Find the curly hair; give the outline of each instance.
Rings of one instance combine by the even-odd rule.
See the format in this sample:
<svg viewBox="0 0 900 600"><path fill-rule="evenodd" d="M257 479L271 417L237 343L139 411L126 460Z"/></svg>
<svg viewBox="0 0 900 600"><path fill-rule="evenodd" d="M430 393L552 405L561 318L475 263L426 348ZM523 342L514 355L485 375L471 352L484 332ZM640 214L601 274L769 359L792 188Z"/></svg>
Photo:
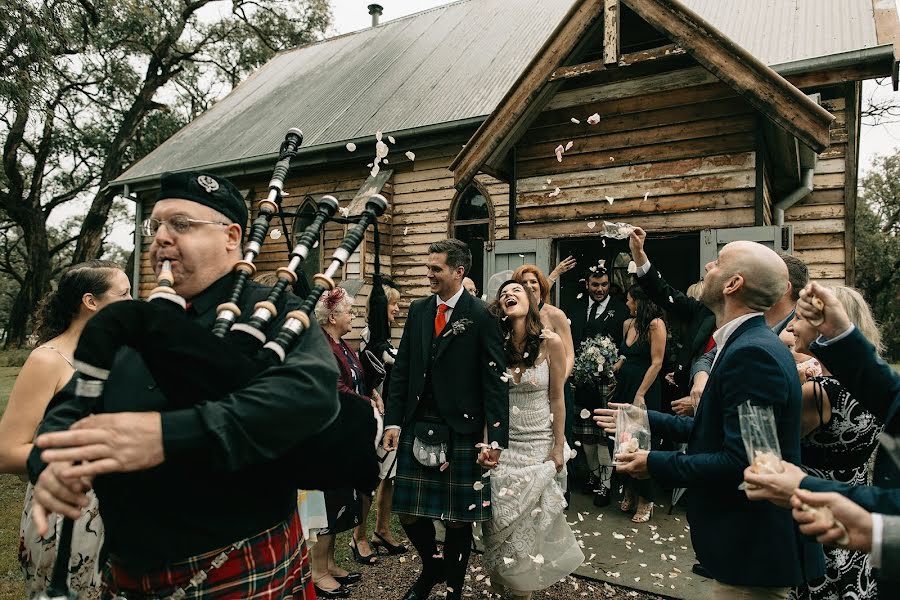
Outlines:
<svg viewBox="0 0 900 600"><path fill-rule="evenodd" d="M524 290L524 285L513 279L509 279L498 288L497 295L490 308L491 312L498 317L501 329L505 335L504 348L508 366L520 364L529 367L534 365L540 351L541 337L543 326L540 319L537 300L531 292L525 289L528 300L529 306L525 319L525 344L521 350L516 350L512 341L512 324L509 319L505 318L500 301L501 294L505 288L512 284L521 285Z"/></svg>
<svg viewBox="0 0 900 600"><path fill-rule="evenodd" d="M115 271L120 271L121 267L116 262L101 260L91 260L73 265L64 271L55 290L46 295L42 300L37 310L33 334L39 346L63 333L71 324L79 312L83 296L90 293L98 299L108 292L112 284L112 276Z"/></svg>
<svg viewBox="0 0 900 600"><path fill-rule="evenodd" d="M634 318L634 326L638 333L638 341L649 341L650 326L653 320L658 319L664 319L664 313L662 309L652 301L639 284L634 284L629 288L627 293L635 301L636 307L636 314Z"/></svg>
<svg viewBox="0 0 900 600"><path fill-rule="evenodd" d="M315 309L315 317L317 322L321 325L327 323L329 317L334 314L344 312L350 309L353 305L353 299L342 287L336 287L323 295L317 303Z"/></svg>

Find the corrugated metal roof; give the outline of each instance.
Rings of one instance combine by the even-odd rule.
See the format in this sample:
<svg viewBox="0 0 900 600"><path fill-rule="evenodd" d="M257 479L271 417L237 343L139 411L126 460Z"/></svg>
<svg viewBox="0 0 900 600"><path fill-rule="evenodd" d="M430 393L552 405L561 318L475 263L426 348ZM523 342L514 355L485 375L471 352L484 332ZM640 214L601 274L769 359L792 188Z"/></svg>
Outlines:
<svg viewBox="0 0 900 600"><path fill-rule="evenodd" d="M872 0L680 0L735 42L766 64L771 66L877 46Z"/></svg>
<svg viewBox="0 0 900 600"><path fill-rule="evenodd" d="M388 133L481 117L491 113L575 0L462 0L367 29L280 53L210 109L120 176L117 183L139 180L167 171L238 163L273 154L289 127L300 127L305 134L304 148L355 140L380 130ZM681 0L688 6L770 66L877 46L871 0Z"/></svg>
<svg viewBox="0 0 900 600"><path fill-rule="evenodd" d="M493 110L575 0L465 0L387 22L382 25L280 53L211 108L118 178L125 181L174 170L238 161L271 154L277 148L288 127L299 127L304 133L304 148L373 135L376 131L393 132L488 115Z"/></svg>

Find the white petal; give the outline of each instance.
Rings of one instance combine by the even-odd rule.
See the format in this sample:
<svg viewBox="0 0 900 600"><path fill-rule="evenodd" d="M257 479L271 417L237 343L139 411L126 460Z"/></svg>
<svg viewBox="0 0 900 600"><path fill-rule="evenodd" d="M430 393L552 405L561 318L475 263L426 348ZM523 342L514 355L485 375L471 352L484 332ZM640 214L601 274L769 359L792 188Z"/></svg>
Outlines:
<svg viewBox="0 0 900 600"><path fill-rule="evenodd" d="M608 203L611 204L614 202L614 198L611 197L607 195L605 198Z"/></svg>
<svg viewBox="0 0 900 600"><path fill-rule="evenodd" d="M596 223L592 221L587 223L587 227L590 229L594 229L596 225Z"/></svg>
<svg viewBox="0 0 900 600"><path fill-rule="evenodd" d="M356 144L350 142L346 144L346 149L350 152L354 152L357 148Z"/></svg>
<svg viewBox="0 0 900 600"><path fill-rule="evenodd" d="M396 144L395 138L393 136L387 135L388 139L391 144Z"/></svg>
<svg viewBox="0 0 900 600"><path fill-rule="evenodd" d="M566 145L565 147L565 151L566 151L570 150L573 146L574 145L573 141L569 141Z"/></svg>
<svg viewBox="0 0 900 600"><path fill-rule="evenodd" d="M580 120L574 117L570 119L571 122L575 124L580 124Z"/></svg>
<svg viewBox="0 0 900 600"><path fill-rule="evenodd" d="M587 118L587 123L593 125L597 125L600 121L600 115L597 113L593 114Z"/></svg>
<svg viewBox="0 0 900 600"><path fill-rule="evenodd" d="M411 151L407 151L405 154L410 161L414 161L415 159L415 154Z"/></svg>
<svg viewBox="0 0 900 600"><path fill-rule="evenodd" d="M379 130L378 132L377 130L375 136L376 140L380 142L382 139L382 132Z"/></svg>
<svg viewBox="0 0 900 600"><path fill-rule="evenodd" d="M645 192L644 196L642 201L646 201L648 198L650 194L649 190L648 192Z"/></svg>
<svg viewBox="0 0 900 600"><path fill-rule="evenodd" d="M484 488L484 484L480 481L476 481L473 485L473 489L477 491L479 491L483 489Z"/></svg>
<svg viewBox="0 0 900 600"><path fill-rule="evenodd" d="M587 409L582 409L581 413L580 411L580 416L582 419L586 419L590 418L591 414L589 410Z"/></svg>

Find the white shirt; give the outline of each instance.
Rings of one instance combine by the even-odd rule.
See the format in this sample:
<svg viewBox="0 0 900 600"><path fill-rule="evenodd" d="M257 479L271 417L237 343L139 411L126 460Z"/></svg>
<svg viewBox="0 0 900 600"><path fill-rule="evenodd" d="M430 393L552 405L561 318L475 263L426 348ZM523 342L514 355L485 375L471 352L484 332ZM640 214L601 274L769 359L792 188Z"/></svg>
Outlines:
<svg viewBox="0 0 900 600"><path fill-rule="evenodd" d="M600 302L596 312L595 318L604 313L608 305L610 298L608 294L604 300ZM592 297L589 296L589 302L587 311L586 318L590 318L592 305L596 303L595 302Z"/></svg>
<svg viewBox="0 0 900 600"><path fill-rule="evenodd" d="M715 331L712 335L718 349L722 349L731 335L745 322L754 317L763 316L763 312L753 312L733 319ZM716 362L722 354L722 352L717 352L710 369L714 368Z"/></svg>
<svg viewBox="0 0 900 600"><path fill-rule="evenodd" d="M436 301L438 307L442 304L446 304L448 308L445 313L445 317L447 322L449 322L454 308L457 303L464 292L466 292L465 288L461 286L459 290L450 298L445 302L441 299L439 295L435 295Z"/></svg>

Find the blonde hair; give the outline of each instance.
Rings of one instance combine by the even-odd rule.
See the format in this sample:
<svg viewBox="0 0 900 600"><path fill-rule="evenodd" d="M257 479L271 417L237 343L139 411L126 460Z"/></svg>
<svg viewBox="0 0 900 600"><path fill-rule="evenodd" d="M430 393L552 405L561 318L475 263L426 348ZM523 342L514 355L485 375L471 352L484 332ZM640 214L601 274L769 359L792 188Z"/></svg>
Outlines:
<svg viewBox="0 0 900 600"><path fill-rule="evenodd" d="M688 287L686 293L687 296L696 300L700 300L702 296L704 284L703 280L699 280L701 281L696 282Z"/></svg>
<svg viewBox="0 0 900 600"><path fill-rule="evenodd" d="M382 287L386 296L388 304L399 303L401 295L399 290L393 287L383 284Z"/></svg>
<svg viewBox="0 0 900 600"><path fill-rule="evenodd" d="M882 355L884 347L878 325L867 302L859 291L853 287L843 286L830 286L835 295L846 311L850 320L875 347L877 354Z"/></svg>

